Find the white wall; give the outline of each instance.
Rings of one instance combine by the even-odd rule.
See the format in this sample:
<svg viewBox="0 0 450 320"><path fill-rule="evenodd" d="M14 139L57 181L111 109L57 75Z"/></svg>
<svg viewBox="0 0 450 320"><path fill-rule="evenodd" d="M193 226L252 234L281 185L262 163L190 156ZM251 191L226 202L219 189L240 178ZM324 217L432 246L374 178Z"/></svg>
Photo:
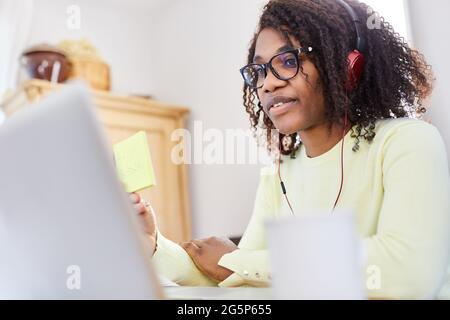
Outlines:
<svg viewBox="0 0 450 320"><path fill-rule="evenodd" d="M447 154L450 155L450 126L449 103L450 98L449 93L448 86L450 82L450 60L447 55L450 51L450 43L448 35L449 29L449 22L448 18L450 10L450 1L446 0L432 0L428 1L418 0L409 0L408 2L412 39L415 47L424 54L429 64L432 65L436 79L435 88L427 115L435 126L439 129L446 143L447 150Z"/></svg>
<svg viewBox="0 0 450 320"><path fill-rule="evenodd" d="M64 39L69 38L77 39L86 37L97 47L103 57L112 67L112 90L126 93L139 93L143 94L151 92L151 71L150 67L151 55L154 45L148 41L148 33L152 30L149 16L153 11L158 9L158 2L152 1L147 2L143 0L122 1L116 0L98 0L94 1L82 0L37 0L35 4L35 10L31 32L28 43L30 45L43 42L55 44ZM66 24L68 17L66 10L71 5L78 5L81 10L81 30L69 30Z"/></svg>
<svg viewBox="0 0 450 320"><path fill-rule="evenodd" d="M163 100L181 104L187 104L192 110L189 126L192 132L192 123L196 120L202 120L204 129L215 128L222 130L229 128L249 128L249 122L242 103L242 81L238 69L246 63L247 49L255 28L264 0L192 0L190 1L172 1L170 6L161 11L153 22L160 32L152 33L151 41L156 44L151 67L152 73L156 78L153 84L153 91ZM200 237L211 235L239 235L243 232L251 214L259 176L259 165L220 165L192 164L190 168L190 179L192 194L192 203L194 235Z"/></svg>
<svg viewBox="0 0 450 320"><path fill-rule="evenodd" d="M406 41L409 41L411 36L409 26L407 22L407 16L408 14L405 8L407 0L359 0L372 7L372 9L379 13L383 18L393 26L394 30L404 37Z"/></svg>

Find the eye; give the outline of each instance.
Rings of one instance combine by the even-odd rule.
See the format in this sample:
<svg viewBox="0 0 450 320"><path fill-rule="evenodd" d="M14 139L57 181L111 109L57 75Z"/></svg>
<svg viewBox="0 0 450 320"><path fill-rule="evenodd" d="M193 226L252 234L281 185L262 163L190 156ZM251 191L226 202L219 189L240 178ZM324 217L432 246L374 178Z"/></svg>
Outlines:
<svg viewBox="0 0 450 320"><path fill-rule="evenodd" d="M297 66L297 60L294 54L290 53L286 53L279 56L279 59L283 68L289 68L289 69L298 67Z"/></svg>
<svg viewBox="0 0 450 320"><path fill-rule="evenodd" d="M285 60L284 59L283 63L285 67L292 68L296 68L297 66L297 62L295 58L289 58Z"/></svg>

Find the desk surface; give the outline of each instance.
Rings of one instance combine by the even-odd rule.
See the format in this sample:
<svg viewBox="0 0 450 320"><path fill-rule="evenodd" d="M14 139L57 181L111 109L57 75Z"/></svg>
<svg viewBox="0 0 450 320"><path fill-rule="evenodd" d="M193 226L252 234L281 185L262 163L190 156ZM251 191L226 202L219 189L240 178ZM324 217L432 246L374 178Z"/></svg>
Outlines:
<svg viewBox="0 0 450 320"><path fill-rule="evenodd" d="M216 300L268 300L273 299L272 294L272 290L269 288L257 288L247 287L231 288L209 287L165 287L164 291L167 298L171 299Z"/></svg>

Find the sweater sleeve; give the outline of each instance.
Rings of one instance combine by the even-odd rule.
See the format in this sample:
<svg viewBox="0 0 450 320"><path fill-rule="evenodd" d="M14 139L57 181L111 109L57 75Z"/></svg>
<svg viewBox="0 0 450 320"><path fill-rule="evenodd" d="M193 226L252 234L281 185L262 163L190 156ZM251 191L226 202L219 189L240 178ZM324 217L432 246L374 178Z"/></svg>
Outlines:
<svg viewBox="0 0 450 320"><path fill-rule="evenodd" d="M402 299L435 297L444 278L449 259L450 243L449 239L450 219L450 191L447 158L443 141L436 128L422 121L418 121L396 129L387 138L382 151L383 163L383 178L384 196L379 216L376 234L363 240L368 257L366 270L368 294L370 298L398 298ZM374 276L380 277L376 282L372 281Z"/></svg>
<svg viewBox="0 0 450 320"><path fill-rule="evenodd" d="M157 242L157 249L153 257L153 264L155 267L158 274L180 285L187 286L216 286L217 284L201 273L185 250L175 243L166 238L160 233L158 233Z"/></svg>

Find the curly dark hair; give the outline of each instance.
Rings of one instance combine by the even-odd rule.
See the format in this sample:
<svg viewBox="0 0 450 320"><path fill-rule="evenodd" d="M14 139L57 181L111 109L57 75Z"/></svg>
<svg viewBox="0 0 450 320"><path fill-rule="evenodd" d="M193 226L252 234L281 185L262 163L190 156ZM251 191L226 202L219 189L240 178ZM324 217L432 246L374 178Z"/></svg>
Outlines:
<svg viewBox="0 0 450 320"><path fill-rule="evenodd" d="M419 117L427 111L422 102L431 93L433 78L431 68L419 52L410 48L401 36L395 32L390 24L380 17L380 28L361 28L366 42L364 70L358 87L349 94L342 79L347 78L347 54L355 48L356 36L354 25L347 11L336 0L271 0L264 8L248 52L248 63L252 62L259 33L266 28L275 29L283 35L288 44L292 45L290 37L300 42L303 47L311 46L315 50L307 56L318 70L326 106L325 117L331 129L332 123L341 123L347 108L348 121L352 126L351 136L356 140L352 151L358 151L361 138L370 143L375 136L375 122L380 119L408 117ZM244 105L249 116L252 129L257 137L256 131L261 128L269 153L276 149L273 133L274 125L264 112L255 90L244 84ZM294 156L300 144L297 133L287 136L280 133L278 138L283 139L282 154ZM367 21L375 12L368 6L355 0L346 0L363 22Z"/></svg>

